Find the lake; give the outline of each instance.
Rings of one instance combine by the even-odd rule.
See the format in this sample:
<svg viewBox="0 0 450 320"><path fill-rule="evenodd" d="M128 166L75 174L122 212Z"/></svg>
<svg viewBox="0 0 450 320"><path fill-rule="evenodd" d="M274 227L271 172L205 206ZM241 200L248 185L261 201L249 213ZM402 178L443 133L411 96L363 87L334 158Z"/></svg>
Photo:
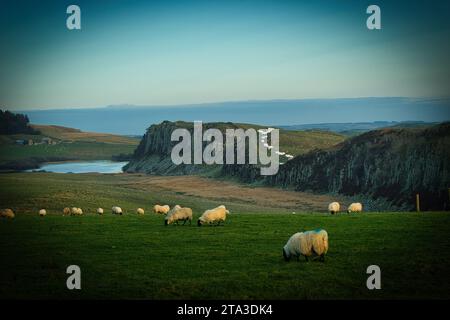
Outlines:
<svg viewBox="0 0 450 320"><path fill-rule="evenodd" d="M121 168L129 162L121 162L106 160L98 160L96 161L82 161L72 162L54 163L50 163L44 164L38 169L27 170L28 172L37 171L43 170L48 172L63 173L87 173L91 172L102 173L119 173L123 172Z"/></svg>

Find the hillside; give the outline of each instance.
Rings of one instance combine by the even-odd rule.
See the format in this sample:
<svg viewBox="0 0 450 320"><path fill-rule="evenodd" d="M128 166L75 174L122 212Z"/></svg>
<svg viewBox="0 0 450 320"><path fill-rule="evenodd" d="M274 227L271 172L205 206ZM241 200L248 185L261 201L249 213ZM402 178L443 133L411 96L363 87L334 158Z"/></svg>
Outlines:
<svg viewBox="0 0 450 320"><path fill-rule="evenodd" d="M415 194L419 193L421 197L421 208L424 210L449 209L450 165L450 122L429 128L399 129L392 128L372 131L347 140L331 149L314 151L297 157L281 167L277 175L265 178L264 183L274 186L293 188L299 191L311 191L315 192L336 193L352 196L363 195L373 199L384 199L393 205L403 207L403 209L414 209ZM235 176L244 181L250 181L247 177L254 179L258 177L258 172L255 167L225 166L223 174Z"/></svg>
<svg viewBox="0 0 450 320"><path fill-rule="evenodd" d="M159 125L154 125L150 127L136 150L130 163L125 167L127 172L142 172L154 174L173 175L206 173L235 179L247 183L255 183L304 191L340 194L360 198L366 203L377 202L370 209L393 208L410 210L414 208L414 198L416 193L420 193L422 210L449 208L448 188L450 184L450 122L430 127L400 128L389 128L371 131L346 140L340 135L331 132L315 131L280 131L280 149L284 148L295 155L294 159L281 166L276 176L261 177L258 167L251 165L197 166L191 165L176 166L171 162L170 153L172 146L170 134L174 128L190 126L186 123L165 121ZM233 126L248 128L248 124L234 124L214 123L207 126L222 128Z"/></svg>
<svg viewBox="0 0 450 320"><path fill-rule="evenodd" d="M65 141L72 141L95 142L103 143L120 144L124 144L137 145L136 139L129 137L118 135L104 133L90 132L85 132L78 129L52 125L31 125L31 127L39 131L43 135L52 138Z"/></svg>
<svg viewBox="0 0 450 320"><path fill-rule="evenodd" d="M104 160L125 158L133 152L139 140L129 137L125 137L117 135L98 133L84 132L77 129L55 126L31 125L30 127L38 131L38 134L16 134L0 135L0 170L4 171L15 170L33 169L38 168L40 163L55 161L82 160Z"/></svg>
<svg viewBox="0 0 450 320"><path fill-rule="evenodd" d="M279 126L280 128L288 130L313 130L330 131L349 136L353 136L373 130L390 127L401 128L419 128L428 127L437 124L436 122L412 121L376 121L372 122L363 122L331 123L304 124L298 125Z"/></svg>
<svg viewBox="0 0 450 320"><path fill-rule="evenodd" d="M186 128L192 132L193 128L193 123L179 121L175 122L165 121L160 124L151 126L147 131L136 150L131 161L124 169L128 172L142 172L154 174L182 174L203 173L220 172L220 166L207 166L181 165L177 166L172 163L170 156L171 151L176 142L171 142L170 138L172 131L178 128ZM280 149L295 156L306 153L316 148L328 148L343 141L345 137L337 133L318 131L296 131L280 130ZM203 131L209 128L216 128L224 132L228 128L240 128L245 129L252 128L257 129L268 128L256 125L246 124L220 123L203 123Z"/></svg>

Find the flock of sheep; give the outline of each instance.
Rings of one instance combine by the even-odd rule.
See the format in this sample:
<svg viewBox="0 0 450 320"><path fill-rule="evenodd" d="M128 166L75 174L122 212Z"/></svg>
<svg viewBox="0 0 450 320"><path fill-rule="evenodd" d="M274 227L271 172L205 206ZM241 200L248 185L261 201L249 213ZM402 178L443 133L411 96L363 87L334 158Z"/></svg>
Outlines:
<svg viewBox="0 0 450 320"><path fill-rule="evenodd" d="M156 204L153 209L156 214L161 214L165 215L165 225L178 224L181 220L184 225L188 220L191 225L193 217L193 213L191 208L175 205L171 210L169 205L160 205ZM206 210L198 220L197 225L199 226L207 224L214 225L219 225L225 222L226 217L229 212L223 204L213 209ZM67 207L63 209L63 215L69 215L76 216L83 215L83 211L81 208L73 207L71 208ZM13 210L8 208L9 209L0 209L0 217L11 218L15 217ZM124 214L121 208L117 206L113 206L111 210L113 214L120 215ZM41 209L37 212L39 216L43 217L47 215L46 209ZM145 211L141 208L137 208L136 213L139 215L144 215ZM104 214L104 208L97 208L96 212L100 215Z"/></svg>
<svg viewBox="0 0 450 320"><path fill-rule="evenodd" d="M348 206L347 211L349 213L363 212L362 211L362 204L360 203L352 203ZM328 210L331 214L335 214L339 212L340 210L340 206L339 202L333 202L328 205Z"/></svg>
<svg viewBox="0 0 450 320"><path fill-rule="evenodd" d="M294 256L298 260L300 256L304 256L307 262L309 257L317 257L320 261L325 261L325 255L328 250L328 234L326 230L322 229L312 230L313 231L298 232L291 236L283 248L283 257L287 262ZM167 205L157 205L153 206L153 211L157 214L161 214L165 215L165 225L176 224L182 221L184 225L187 221L190 225L194 216L191 208L175 205L172 209ZM223 204L213 209L206 210L197 221L197 225L200 226L207 224L212 225L220 225L220 223L224 223L229 212ZM63 215L83 215L82 209L75 207L71 208L67 207L63 209ZM348 206L347 213L362 212L362 203L353 203ZM333 202L328 205L328 211L332 214L337 214L340 210L340 204L337 202ZM10 209L0 209L0 217L14 218L16 214ZM116 205L111 208L113 214L122 215L123 213L122 209ZM144 215L144 209L138 208L135 212L140 215ZM41 209L38 213L42 217L47 214L45 209ZM104 212L103 208L98 208L96 213L102 216Z"/></svg>

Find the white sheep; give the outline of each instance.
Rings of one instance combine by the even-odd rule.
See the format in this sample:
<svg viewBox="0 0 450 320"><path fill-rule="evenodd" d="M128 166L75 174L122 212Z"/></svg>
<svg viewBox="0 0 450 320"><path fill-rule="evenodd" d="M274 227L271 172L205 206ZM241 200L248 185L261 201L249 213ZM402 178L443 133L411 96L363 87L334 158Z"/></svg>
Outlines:
<svg viewBox="0 0 450 320"><path fill-rule="evenodd" d="M190 225L191 224L193 216L192 209L187 207L181 207L177 205L166 215L165 220L165 224L166 226L170 224L175 223L178 225L179 220L180 221L184 221L183 226L188 220Z"/></svg>
<svg viewBox="0 0 450 320"><path fill-rule="evenodd" d="M44 216L47 214L45 209L40 209L39 212L39 216L43 217Z"/></svg>
<svg viewBox="0 0 450 320"><path fill-rule="evenodd" d="M340 204L337 202L333 202L328 205L328 211L332 214L338 213L340 210Z"/></svg>
<svg viewBox="0 0 450 320"><path fill-rule="evenodd" d="M362 204L360 203L354 203L350 204L347 211L348 213L355 212L362 212Z"/></svg>
<svg viewBox="0 0 450 320"><path fill-rule="evenodd" d="M117 206L113 206L112 209L112 213L115 214L122 215L123 213L121 208Z"/></svg>
<svg viewBox="0 0 450 320"><path fill-rule="evenodd" d="M321 261L325 261L325 255L328 250L328 233L323 229L318 229L316 230L303 232L299 232L292 235L283 248L283 256L286 261L288 261L293 257L297 257L298 261L301 254L305 257L306 261L308 261L308 257L310 257L314 255L318 256Z"/></svg>
<svg viewBox="0 0 450 320"><path fill-rule="evenodd" d="M69 210L71 211L70 214L73 215L83 215L83 212L81 208L75 207L73 207Z"/></svg>
<svg viewBox="0 0 450 320"><path fill-rule="evenodd" d="M96 214L103 215L104 211L103 208L99 208L101 207L97 208L96 212L98 213Z"/></svg>
<svg viewBox="0 0 450 320"><path fill-rule="evenodd" d="M69 207L65 207L63 210L63 214L64 216L69 215L70 215L71 211Z"/></svg>
<svg viewBox="0 0 450 320"><path fill-rule="evenodd" d="M220 224L221 222L225 222L226 218L226 215L230 213L229 212L224 205L222 205L213 209L207 210L206 210L198 220L197 225L200 226L204 224L210 224L215 223Z"/></svg>
<svg viewBox="0 0 450 320"><path fill-rule="evenodd" d="M0 209L0 217L9 218L11 219L15 217L15 215L12 209L7 208L5 209Z"/></svg>
<svg viewBox="0 0 450 320"><path fill-rule="evenodd" d="M144 215L145 212L144 209L141 208L137 208L136 213L139 215Z"/></svg>
<svg viewBox="0 0 450 320"><path fill-rule="evenodd" d="M170 207L167 205L163 205L163 206L156 204L153 209L155 210L153 211L157 214L161 213L162 214L166 214L170 211Z"/></svg>

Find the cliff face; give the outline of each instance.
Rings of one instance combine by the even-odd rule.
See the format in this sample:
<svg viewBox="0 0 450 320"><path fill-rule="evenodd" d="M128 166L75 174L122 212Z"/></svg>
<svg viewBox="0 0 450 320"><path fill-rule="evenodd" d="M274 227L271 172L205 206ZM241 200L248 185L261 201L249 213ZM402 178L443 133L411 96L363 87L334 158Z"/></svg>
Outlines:
<svg viewBox="0 0 450 320"><path fill-rule="evenodd" d="M375 198L385 198L395 205L400 205L410 209L414 208L414 198L416 193L421 194L421 208L426 209L443 209L448 206L448 189L450 185L450 122L426 129L387 129L372 131L349 140L337 146L333 150L312 152L306 155L295 158L282 167L278 174L267 179L268 184L280 186L292 186L298 190L308 190L324 192L334 192L348 195L363 194Z"/></svg>
<svg viewBox="0 0 450 320"><path fill-rule="evenodd" d="M289 161L281 166L277 175L262 178L258 166L248 165L228 165L218 166L196 165L174 165L170 158L172 147L177 143L169 141L173 129L182 127L192 130L192 123L174 122L166 122L150 127L135 152L132 160L125 168L127 172L140 172L171 175L182 174L194 174L212 171L225 176L233 176L244 182L254 183L256 180L268 185L293 188L300 191L309 191L331 193L337 193L354 196L362 195L369 198L386 200L390 204L408 209L414 209L415 194L420 192L422 209L443 209L449 207L448 192L450 185L450 122L423 129L382 129L369 132L344 141L330 148L327 144L318 145L321 149L312 150ZM219 124L206 124L203 128L216 127ZM290 142L301 137L291 137L284 140ZM220 125L226 127L238 127L230 123ZM281 133L280 140L283 146L283 137Z"/></svg>

